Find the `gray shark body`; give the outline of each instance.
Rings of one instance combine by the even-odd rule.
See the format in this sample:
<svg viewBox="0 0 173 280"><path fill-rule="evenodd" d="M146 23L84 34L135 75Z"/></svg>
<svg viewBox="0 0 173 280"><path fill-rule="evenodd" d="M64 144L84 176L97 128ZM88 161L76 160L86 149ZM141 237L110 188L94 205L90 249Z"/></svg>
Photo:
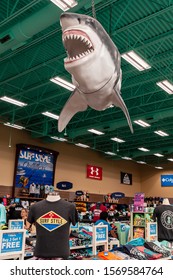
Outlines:
<svg viewBox="0 0 173 280"><path fill-rule="evenodd" d="M86 110L88 106L96 110L101 111L106 109L113 105L120 108L124 113L127 119L131 132L133 132L133 128L127 108L121 96L121 83L122 79L121 62L121 57L117 48L101 24L95 19L89 16L71 13L65 13L61 15L60 20L63 32L62 37L64 46L67 52L67 56L64 60L65 69L71 74L73 83L76 88L66 103L59 116L58 127L59 132L63 131L73 116L78 112Z"/></svg>

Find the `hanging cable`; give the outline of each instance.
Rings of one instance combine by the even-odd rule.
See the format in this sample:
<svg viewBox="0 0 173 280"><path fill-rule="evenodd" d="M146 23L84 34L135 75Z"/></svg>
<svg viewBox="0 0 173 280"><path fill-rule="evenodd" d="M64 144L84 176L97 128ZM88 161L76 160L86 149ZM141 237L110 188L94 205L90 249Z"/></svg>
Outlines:
<svg viewBox="0 0 173 280"><path fill-rule="evenodd" d="M91 2L92 8L92 14L93 18L97 19L96 18L96 13L95 8L95 4L94 0L91 0L92 4Z"/></svg>

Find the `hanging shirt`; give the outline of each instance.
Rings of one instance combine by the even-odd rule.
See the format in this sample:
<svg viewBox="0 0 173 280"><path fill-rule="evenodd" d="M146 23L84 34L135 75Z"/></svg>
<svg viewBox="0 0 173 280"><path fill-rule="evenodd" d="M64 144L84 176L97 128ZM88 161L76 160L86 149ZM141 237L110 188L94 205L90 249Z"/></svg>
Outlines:
<svg viewBox="0 0 173 280"><path fill-rule="evenodd" d="M158 231L158 241L166 240L172 242L173 240L173 206L171 205L158 205L154 210L153 214L153 218L156 222L157 219Z"/></svg>
<svg viewBox="0 0 173 280"><path fill-rule="evenodd" d="M32 205L29 211L28 220L29 223L35 223L37 235L36 240L36 244L34 254L34 256L44 258L50 257L51 258L56 257L66 259L70 256L69 237L69 231L71 222L74 226L77 223L78 219L77 211L75 205L75 204L69 202L62 199L56 201L52 202L45 200L36 203L36 204Z"/></svg>
<svg viewBox="0 0 173 280"><path fill-rule="evenodd" d="M90 212L91 210L93 213L93 222L97 222L95 221L99 220L100 216L100 213L103 212L107 212L107 207L102 204L98 206L96 204L94 205L90 208Z"/></svg>
<svg viewBox="0 0 173 280"><path fill-rule="evenodd" d="M6 210L4 205L2 204L0 204L0 225L2 225L6 224Z"/></svg>

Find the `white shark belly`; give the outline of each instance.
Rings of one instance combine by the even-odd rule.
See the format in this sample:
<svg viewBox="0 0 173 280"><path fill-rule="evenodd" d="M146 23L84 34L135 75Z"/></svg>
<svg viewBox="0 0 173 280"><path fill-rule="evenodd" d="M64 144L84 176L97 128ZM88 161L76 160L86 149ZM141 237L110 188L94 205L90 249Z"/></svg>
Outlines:
<svg viewBox="0 0 173 280"><path fill-rule="evenodd" d="M104 110L109 107L112 103L111 97L112 95L112 88L109 88L105 86L105 87L101 89L94 93L88 94L84 94L85 99L88 105L95 110Z"/></svg>

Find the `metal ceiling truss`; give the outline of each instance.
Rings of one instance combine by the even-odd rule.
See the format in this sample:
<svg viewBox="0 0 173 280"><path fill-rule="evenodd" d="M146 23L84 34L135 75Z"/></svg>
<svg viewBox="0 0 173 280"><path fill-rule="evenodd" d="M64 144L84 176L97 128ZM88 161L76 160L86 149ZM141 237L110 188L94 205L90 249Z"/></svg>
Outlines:
<svg viewBox="0 0 173 280"><path fill-rule="evenodd" d="M6 44L0 43L0 96L5 95L27 103L26 107L22 108L0 101L0 123L7 121L25 126L33 138L40 138L44 142L52 142L51 136L57 136L66 137L69 143L81 142L100 152L105 156L114 160L119 159L123 156L129 156L135 161L140 160L145 161L150 165L154 166L159 164L163 166L171 166L167 158L173 156L172 142L173 138L173 95L169 95L155 84L166 79L173 82L173 20L173 1L165 0L160 1L142 0L137 1L131 0L94 0L94 6L93 1L81 0L73 10L77 12L95 16L104 26L121 53L133 50L143 57L152 67L142 73L122 59L122 70L123 74L122 87L122 95L128 108L132 120L141 119L149 123L151 127L143 128L133 123L134 134L130 133L125 116L119 108L111 108L101 112L95 111L89 108L84 112L76 114L67 126L65 133L57 133L57 121L42 115L43 111L48 111L58 115L71 93L67 90L50 82L50 78L58 75L70 82L71 78L64 68L63 62L65 51L62 42L59 18L62 11L48 0L14 1L8 1L2 0L0 20L0 42L4 39L4 35L10 33L11 41ZM89 127L103 131L104 135L98 136L88 132ZM154 130L162 130L168 133L169 137L161 137L155 134ZM116 143L109 139L113 137L118 137L125 140L125 143ZM146 147L151 151L147 152L139 151L138 147ZM153 153L164 153L164 157L158 159ZM111 151L117 154L111 157L105 154L106 151ZM51 18L46 15L51 14Z"/></svg>

